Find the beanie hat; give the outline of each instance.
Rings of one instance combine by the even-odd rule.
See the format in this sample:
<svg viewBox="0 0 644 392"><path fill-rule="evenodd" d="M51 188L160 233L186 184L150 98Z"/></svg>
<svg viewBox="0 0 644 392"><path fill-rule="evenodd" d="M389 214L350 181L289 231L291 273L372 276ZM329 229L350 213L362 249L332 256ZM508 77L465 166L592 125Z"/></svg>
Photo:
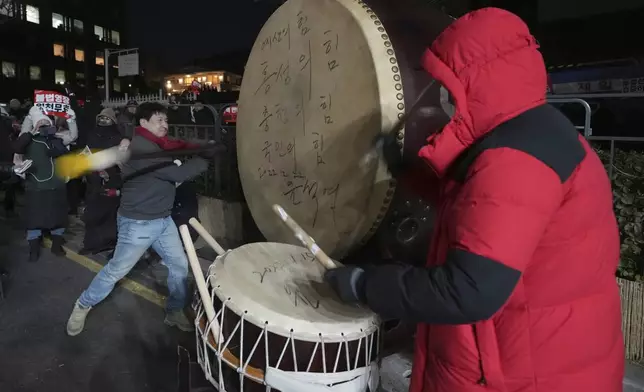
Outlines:
<svg viewBox="0 0 644 392"><path fill-rule="evenodd" d="M137 101L135 100L129 100L126 105L126 107L137 107L138 105Z"/></svg>
<svg viewBox="0 0 644 392"><path fill-rule="evenodd" d="M97 115L96 120L98 123L98 118L102 116L106 117L110 119L116 124L117 122L116 115L113 109L111 108L105 108Z"/></svg>

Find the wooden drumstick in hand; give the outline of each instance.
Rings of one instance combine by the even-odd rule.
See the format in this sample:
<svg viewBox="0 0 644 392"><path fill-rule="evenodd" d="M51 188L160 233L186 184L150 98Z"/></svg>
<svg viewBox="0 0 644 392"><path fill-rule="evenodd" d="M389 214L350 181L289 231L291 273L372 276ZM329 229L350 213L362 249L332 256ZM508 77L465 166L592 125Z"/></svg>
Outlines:
<svg viewBox="0 0 644 392"><path fill-rule="evenodd" d="M337 268L339 263L334 261L323 251L319 247L311 237L291 218L281 206L274 204L273 209L282 220L293 232L296 238L298 238L301 242L315 257L326 269L332 269Z"/></svg>

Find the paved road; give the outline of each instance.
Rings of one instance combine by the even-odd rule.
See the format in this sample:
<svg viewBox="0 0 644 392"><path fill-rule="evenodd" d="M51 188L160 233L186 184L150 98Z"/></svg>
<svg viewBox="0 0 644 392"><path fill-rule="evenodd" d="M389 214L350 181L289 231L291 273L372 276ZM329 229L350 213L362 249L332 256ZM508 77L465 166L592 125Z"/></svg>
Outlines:
<svg viewBox="0 0 644 392"><path fill-rule="evenodd" d="M187 374L185 370L186 352L178 347L187 347L194 361L194 336L166 327L162 322L164 315L163 309L149 300L134 294L122 286L118 287L108 299L91 312L84 333L72 339L65 334L65 324L76 298L92 279L95 273L71 259L54 257L47 249L43 249L43 256L38 263L25 263L27 250L19 230L11 229L8 221L0 221L0 259L11 271L10 281L5 284L6 298L0 304L0 392L38 392L43 391L90 392L153 392L178 391L185 388ZM193 386L201 384L197 377L193 377ZM179 351L184 362L179 366Z"/></svg>

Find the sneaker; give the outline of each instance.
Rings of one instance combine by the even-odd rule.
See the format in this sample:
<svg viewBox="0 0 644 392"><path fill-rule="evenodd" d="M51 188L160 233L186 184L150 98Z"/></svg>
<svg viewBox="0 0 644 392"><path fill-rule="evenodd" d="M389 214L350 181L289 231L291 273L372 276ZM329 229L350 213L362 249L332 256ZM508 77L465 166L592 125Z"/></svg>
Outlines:
<svg viewBox="0 0 644 392"><path fill-rule="evenodd" d="M194 323L190 321L183 311L184 310L179 310L167 314L164 321L165 324L172 327L176 327L182 331L187 332L191 332L195 330Z"/></svg>
<svg viewBox="0 0 644 392"><path fill-rule="evenodd" d="M73 310L67 323L67 328L66 328L68 336L75 336L79 334L83 331L87 315L91 309L91 307L87 308L81 307L77 300L74 306Z"/></svg>

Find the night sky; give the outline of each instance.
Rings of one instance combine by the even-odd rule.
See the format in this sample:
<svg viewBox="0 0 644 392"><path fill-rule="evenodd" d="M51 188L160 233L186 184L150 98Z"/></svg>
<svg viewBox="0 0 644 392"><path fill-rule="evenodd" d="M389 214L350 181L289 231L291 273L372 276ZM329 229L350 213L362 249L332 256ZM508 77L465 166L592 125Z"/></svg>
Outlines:
<svg viewBox="0 0 644 392"><path fill-rule="evenodd" d="M165 68L173 68L185 65L194 59L237 50L250 49L261 27L276 6L268 3L257 3L251 0L129 0L127 5L129 41L132 47L138 47L162 61Z"/></svg>

